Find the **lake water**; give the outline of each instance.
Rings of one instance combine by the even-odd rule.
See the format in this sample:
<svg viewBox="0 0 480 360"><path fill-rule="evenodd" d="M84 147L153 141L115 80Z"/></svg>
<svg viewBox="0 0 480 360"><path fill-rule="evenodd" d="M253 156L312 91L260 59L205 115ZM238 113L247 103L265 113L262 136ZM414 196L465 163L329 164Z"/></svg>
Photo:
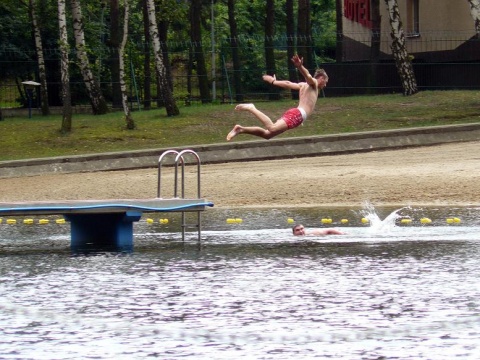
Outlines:
<svg viewBox="0 0 480 360"><path fill-rule="evenodd" d="M69 226L51 222L46 225L8 225L4 220L0 227L0 358L5 359L247 359L479 359L480 352L480 208L431 208L377 209L368 206L360 209L276 209L238 210L208 209L203 216L202 246L199 251L194 232L182 244L177 214L147 214L135 227L135 251L131 254L98 253L87 256L71 256L69 249ZM292 237L289 217L309 227L336 227L346 231L347 235L319 237ZM159 217L169 219L169 224L159 224ZM241 219L241 223L226 223L232 218ZM321 219L332 219L332 224L322 224ZM401 223L403 217L413 220L410 224ZM419 220L423 218L432 220L428 224ZM456 224L446 221L458 217Z"/></svg>

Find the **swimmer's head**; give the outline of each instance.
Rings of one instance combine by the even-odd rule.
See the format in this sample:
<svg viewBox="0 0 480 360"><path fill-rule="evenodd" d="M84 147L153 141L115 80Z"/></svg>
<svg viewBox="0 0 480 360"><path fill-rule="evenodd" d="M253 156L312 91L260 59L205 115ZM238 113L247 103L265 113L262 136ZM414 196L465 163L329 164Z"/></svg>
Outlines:
<svg viewBox="0 0 480 360"><path fill-rule="evenodd" d="M302 224L298 224L292 227L292 229L293 235L297 236L301 236L305 235L305 229L303 225Z"/></svg>

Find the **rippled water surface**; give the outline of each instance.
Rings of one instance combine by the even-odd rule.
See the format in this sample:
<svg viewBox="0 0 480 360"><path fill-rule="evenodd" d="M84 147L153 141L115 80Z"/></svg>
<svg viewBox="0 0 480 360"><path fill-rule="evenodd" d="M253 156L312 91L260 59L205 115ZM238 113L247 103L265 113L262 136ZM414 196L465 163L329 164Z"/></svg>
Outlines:
<svg viewBox="0 0 480 360"><path fill-rule="evenodd" d="M319 358L338 359L478 359L480 352L480 263L479 208L445 209L406 209L395 212L391 209L362 211L311 209L213 210L205 212L202 249L198 249L194 233L183 244L177 230L175 215L171 215L168 226L157 222L150 224L144 219L135 226L135 250L133 254L98 254L86 256L70 256L68 225L49 224L44 226L0 225L0 359L119 359L159 358L222 359L232 358L267 359ZM322 237L293 237L286 218L294 218L309 227L323 227L319 219L333 218L331 226L341 227L347 235ZM403 226L396 215L413 220L411 225ZM460 217L461 222L454 225L446 223L446 218ZM226 218L242 218L242 223L226 224ZM418 221L426 216L433 221L425 227ZM350 220L346 225L338 223L341 218ZM363 217L369 217L368 225L361 222Z"/></svg>

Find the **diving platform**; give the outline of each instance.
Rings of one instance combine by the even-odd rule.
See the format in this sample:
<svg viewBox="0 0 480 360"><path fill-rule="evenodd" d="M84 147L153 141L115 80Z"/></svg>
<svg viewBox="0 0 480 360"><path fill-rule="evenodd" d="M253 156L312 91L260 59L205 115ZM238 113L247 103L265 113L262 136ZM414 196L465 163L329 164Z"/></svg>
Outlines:
<svg viewBox="0 0 480 360"><path fill-rule="evenodd" d="M26 216L49 215L63 215L71 225L71 249L74 253L95 250L108 250L124 252L133 252L133 223L139 221L143 213L162 212L201 212L214 204L204 199L155 199L95 200L58 201L26 202L0 203L0 216Z"/></svg>
<svg viewBox="0 0 480 360"><path fill-rule="evenodd" d="M181 233L184 242L186 229L192 227L197 230L199 245L201 241L201 212L215 205L200 196L200 160L198 154L190 150L184 150L180 152L173 150L168 150L161 155L158 162L158 180L157 197L152 199L89 200L47 201L0 203L0 216L11 216L62 215L71 223L71 249L74 253L101 250L128 252L133 251L133 223L139 221L143 213L168 212L181 212L182 216ZM173 198L161 198L161 172L163 159L169 155L175 155L174 165L175 171ZM185 198L184 168L186 155L194 155L197 165L197 198ZM187 224L185 214L188 212L197 212L197 223ZM179 182L179 164L181 168L181 177ZM181 185L181 192L178 191L178 181Z"/></svg>

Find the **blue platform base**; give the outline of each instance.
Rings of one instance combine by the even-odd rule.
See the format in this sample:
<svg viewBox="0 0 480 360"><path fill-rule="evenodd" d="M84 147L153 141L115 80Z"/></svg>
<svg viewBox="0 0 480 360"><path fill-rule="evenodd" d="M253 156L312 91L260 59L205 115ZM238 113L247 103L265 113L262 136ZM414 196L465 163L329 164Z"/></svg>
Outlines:
<svg viewBox="0 0 480 360"><path fill-rule="evenodd" d="M142 215L141 212L130 211L125 213L86 214L69 214L64 217L71 223L71 248L72 252L77 253L97 251L106 251L133 252L133 222L139 221Z"/></svg>

